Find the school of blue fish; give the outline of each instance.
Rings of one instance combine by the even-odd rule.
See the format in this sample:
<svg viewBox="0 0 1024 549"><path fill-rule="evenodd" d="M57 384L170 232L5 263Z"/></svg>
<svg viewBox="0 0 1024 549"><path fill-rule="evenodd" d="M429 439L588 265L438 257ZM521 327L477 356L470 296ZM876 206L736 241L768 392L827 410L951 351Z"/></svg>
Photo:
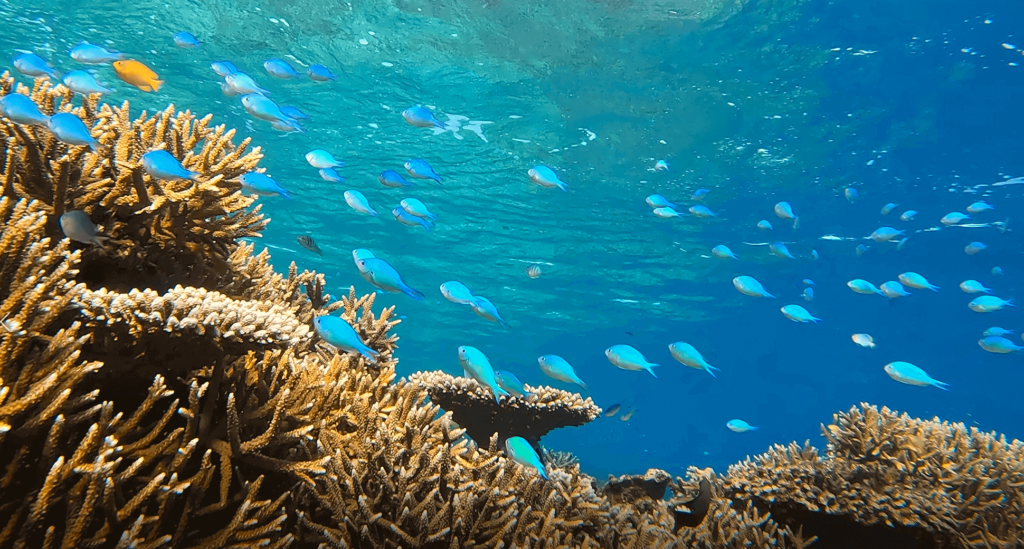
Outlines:
<svg viewBox="0 0 1024 549"><path fill-rule="evenodd" d="M310 117L297 107L277 104L271 97L272 93L230 61L216 60L209 67L223 80L220 87L225 96L236 97L247 113L278 131L304 133L302 122ZM45 116L28 97L13 93L0 99L0 115L15 123L46 128L62 143L98 150L99 144L82 121L71 112ZM457 358L466 375L488 390L499 405L507 398L530 399L533 393L511 372L494 369L483 351L465 344L457 348ZM162 83L147 66L118 52L84 42L71 49L68 57L82 65L113 64L119 78L145 92L158 91ZM82 95L113 93L84 67L61 74L48 62L34 53L16 54L11 65L26 77L59 79L69 90ZM427 296L407 283L395 267L369 249L355 249L351 254L359 275L380 291L403 294L419 302ZM879 284L855 277L846 286L857 294L895 299L928 299L908 290L943 291L920 273L902 272ZM322 316L313 320L316 334L343 353L353 353L374 362L379 354L365 343L351 324L338 316ZM688 207L658 193L645 197L653 215L674 224L681 218L712 220L720 216L703 202L712 194L710 189L698 189L686 198L693 204ZM455 279L439 285L440 294L454 305L467 306L483 320L511 329L495 303ZM411 158L395 164L406 172L388 169L378 173L379 184L391 188L413 188L413 180L427 180L441 186L445 180L426 160ZM996 207L982 200L965 206L966 213L952 211L936 221L944 227L992 228L1007 232L1009 221L985 220ZM203 175L184 168L172 154L160 149L147 152L142 158L142 168L154 179L166 181L195 180ZM397 223L431 232L440 217L418 198L405 197L390 211ZM107 239L83 211L69 211L58 220L66 237L80 243L104 247ZM900 384L949 390L949 385L932 377L933 372L908 362L896 361L880 366L880 370ZM309 79L322 84L339 78L324 65L311 64L303 75L284 59L270 58L262 64L267 76L280 80ZM656 366L640 350L625 344L613 344L603 351L611 366L657 377ZM864 255L875 245L905 247L908 230L883 225L864 237L823 236L818 239L837 241L871 240L872 244L858 243L849 253ZM997 296L979 280L961 281L958 289L967 294L981 294L965 303L975 313L989 314L1014 305L1013 300ZM570 363L558 355L548 354L537 358L539 370L552 379L587 390L587 386ZM678 363L717 378L719 372L690 341L668 342L669 353ZM317 148L305 153L305 160L325 181L342 184L346 179L338 173L346 165L326 149ZM262 172L249 172L237 178L244 191L259 196L294 199L281 184ZM548 478L545 466L530 442L513 435L505 441L508 457ZM1006 354L1024 351L1010 339L1014 331L993 326L983 332L977 344L989 353ZM542 164L524 170L523 178L543 188L569 192L571 188L556 169ZM417 105L400 112L405 122L414 128L446 128L429 108ZM760 300L780 299L753 276L741 274L731 280L739 293ZM791 226L791 241L799 235L800 219L793 204L783 201L763 208ZM791 303L780 306L781 317L793 322L817 324L824 321L802 305ZM362 192L350 188L342 193L346 204L361 215L379 216ZM794 255L784 241L772 239L762 244L771 255L787 260L818 260L816 249L805 258ZM744 260L725 243L708 243L711 257L728 261L740 269ZM176 33L170 40L184 50L202 48L204 43L189 32ZM801 298L808 307L814 303L816 283L803 278ZM869 333L855 333L850 336L855 345L870 350L877 346ZM741 419L733 419L725 427L740 434L758 429ZM760 220L751 232L772 235L776 229L769 218ZM986 252L987 245L974 240L963 249L968 256ZM850 204L861 199L859 190L850 186L841 193ZM912 223L919 212L906 208L898 216L900 223ZM527 277L536 278L543 275L542 266L534 263L526 268ZM305 248L323 255L309 236L298 239ZM900 205L889 202L880 209L881 216L890 216ZM652 171L667 172L671 169L666 160L657 160ZM604 417L616 416L623 404L608 406ZM1002 273L998 266L986 274L994 278ZM627 422L635 407L619 416ZM930 232L940 227L915 231Z"/></svg>

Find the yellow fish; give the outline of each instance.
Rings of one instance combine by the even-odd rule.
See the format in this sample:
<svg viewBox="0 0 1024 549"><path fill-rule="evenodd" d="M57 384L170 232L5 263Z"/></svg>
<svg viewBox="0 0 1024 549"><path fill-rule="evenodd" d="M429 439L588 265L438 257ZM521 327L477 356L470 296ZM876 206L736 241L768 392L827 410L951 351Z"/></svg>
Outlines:
<svg viewBox="0 0 1024 549"><path fill-rule="evenodd" d="M114 61L113 67L117 76L123 81L136 87L145 92L157 92L164 82L158 79L158 75L152 70L144 64L138 61L130 59Z"/></svg>

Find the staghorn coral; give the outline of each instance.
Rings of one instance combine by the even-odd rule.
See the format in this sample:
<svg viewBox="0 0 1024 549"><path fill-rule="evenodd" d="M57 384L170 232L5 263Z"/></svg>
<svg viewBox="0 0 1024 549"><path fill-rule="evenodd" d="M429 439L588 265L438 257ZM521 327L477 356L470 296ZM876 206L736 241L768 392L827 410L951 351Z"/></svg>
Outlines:
<svg viewBox="0 0 1024 549"><path fill-rule="evenodd" d="M564 451L555 451L544 448L541 454L541 457L546 466L554 468L568 468L579 463L579 458L570 452Z"/></svg>
<svg viewBox="0 0 1024 549"><path fill-rule="evenodd" d="M805 522L837 517L841 521L828 523L833 531L848 523L884 526L904 537L928 538L939 547L1024 547L1024 444L956 423L917 419L863 404L835 417L832 425L821 427L830 444L824 455L808 445L775 446L763 455L731 467L724 488L731 499L754 499L763 507Z"/></svg>
<svg viewBox="0 0 1024 549"><path fill-rule="evenodd" d="M443 409L452 413L454 418L478 444L486 444L494 433L498 433L500 446L508 436L520 436L531 442L542 453L539 447L539 439L552 430L560 427L585 425L600 416L601 410L589 397L584 400L580 395L548 387L525 387L534 394L528 399L512 397L496 403L492 395L473 380L462 377L455 377L440 371L413 373L408 379L428 393L432 401Z"/></svg>
<svg viewBox="0 0 1024 549"><path fill-rule="evenodd" d="M262 156L258 148L247 152L249 138L235 147L232 142L235 132L221 126L210 128L211 115L197 120L190 112L176 113L173 104L152 118L144 112L132 121L127 101L119 107L98 104L98 95L84 99L78 108L73 105L74 94L62 85L53 86L47 79L37 79L33 90L18 84L6 73L0 79L0 92L28 94L46 114L71 111L89 125L102 147L99 153L60 143L45 128L19 126L5 120L0 125L0 138L6 158L0 195L37 199L55 220L68 210L84 210L110 240L108 247L84 247L80 268L82 280L126 291L134 287L169 288L176 284L212 286L232 278L227 262L239 238L258 236L268 221L259 214L259 206L247 211L256 199L242 196L237 177L256 168ZM188 168L203 174L198 181L157 181L145 173L141 165L142 154L160 148L170 151ZM56 239L62 238L56 223L51 223L45 234Z"/></svg>
<svg viewBox="0 0 1024 549"><path fill-rule="evenodd" d="M35 547L125 546L154 547L286 546L295 540L286 530L295 483L312 484L329 458L317 449L317 432L341 421L322 388L325 372L318 353L299 360L290 349L314 349L308 326L313 316L352 306L346 314L367 329L375 344L394 343L385 333L394 322L375 320L366 298L331 303L321 275L293 270L285 277L275 274L264 256L255 256L236 239L267 222L260 215L242 211L252 202L222 180L255 166L253 153L238 160L245 147L228 147L231 132L208 135L202 158L203 183L183 190L148 180L135 165L142 143L162 136L187 166L209 119L194 122L187 113L171 118L174 109L127 124L127 107L97 109L94 97L75 110L107 147L99 154L58 144L45 130L12 125L4 119L0 137L7 160L2 174L0 272L3 324L0 347L0 463L4 463L0 504L0 546ZM114 238L108 249L84 248L59 237L54 218L84 195L94 208L84 207ZM166 291L128 289L125 269L105 268L116 258L133 258L127 265L141 283L190 279L228 291L178 286ZM69 92L38 81L30 94L47 113L71 109ZM198 259L220 256L225 276L210 270L185 273L169 266L193 251ZM117 190L128 178L99 177L117 172L108 154L127 151L119 166L144 186ZM157 234L176 223L189 235ZM148 208L137 207L145 191L155 197ZM90 290L90 284L102 284L126 291ZM5 94L14 88L11 79L2 80L0 87ZM134 228L119 236L118 221Z"/></svg>

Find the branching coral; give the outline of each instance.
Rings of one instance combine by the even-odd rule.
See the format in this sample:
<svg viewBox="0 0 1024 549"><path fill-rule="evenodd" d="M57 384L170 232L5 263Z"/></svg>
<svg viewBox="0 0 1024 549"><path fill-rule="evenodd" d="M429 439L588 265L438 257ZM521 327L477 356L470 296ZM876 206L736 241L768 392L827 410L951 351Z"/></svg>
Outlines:
<svg viewBox="0 0 1024 549"><path fill-rule="evenodd" d="M725 489L731 499L753 498L766 508L807 522L811 514L840 518L863 525L884 525L908 536L928 535L936 544L954 547L1023 547L1024 543L1024 446L1020 441L1007 442L1003 437L954 423L917 419L864 404L834 418L834 424L822 428L830 443L824 456L811 446L776 446L767 453L730 468Z"/></svg>
<svg viewBox="0 0 1024 549"><path fill-rule="evenodd" d="M98 95L84 100L79 108L73 105L74 94L63 86L55 86L40 78L31 91L17 84L5 73L0 79L0 90L31 96L44 113L72 112L84 121L102 146L99 153L90 151L88 147L64 145L43 128L21 126L5 120L0 126L0 137L6 157L2 195L37 199L54 220L68 210L82 210L110 237L110 246L85 248L80 268L82 280L124 290L140 286L166 290L176 284L213 286L233 279L227 261L239 238L258 236L268 221L259 214L259 207L249 210L255 199L241 195L237 177L256 168L262 156L258 148L247 152L249 140L233 146L234 130L209 127L211 115L198 120L188 112L175 114L173 104L152 118L144 113L132 121L127 101L119 107L97 104ZM177 156L186 167L202 174L198 181L158 181L146 174L141 164L142 155L154 149L165 149ZM62 236L53 222L45 233L56 240Z"/></svg>
<svg viewBox="0 0 1024 549"><path fill-rule="evenodd" d="M498 433L500 446L509 436L520 436L537 445L542 437L553 429L569 426L582 426L599 417L601 410L590 398L583 399L580 395L548 387L526 387L534 394L529 398L508 398L497 404L491 394L474 381L463 377L455 377L439 371L414 373L408 379L427 392L433 402L452 414L456 422L466 429L467 434L479 444L486 444L494 433Z"/></svg>

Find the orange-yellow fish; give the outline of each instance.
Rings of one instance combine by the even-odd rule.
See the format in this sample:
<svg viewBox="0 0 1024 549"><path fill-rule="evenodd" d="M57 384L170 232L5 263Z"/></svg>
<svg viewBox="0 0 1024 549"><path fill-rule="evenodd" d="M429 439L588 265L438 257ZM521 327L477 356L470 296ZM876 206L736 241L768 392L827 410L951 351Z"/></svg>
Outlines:
<svg viewBox="0 0 1024 549"><path fill-rule="evenodd" d="M144 64L138 61L130 59L114 61L113 67L117 76L123 81L136 87L145 92L157 92L164 82L158 79L158 75L152 70Z"/></svg>

